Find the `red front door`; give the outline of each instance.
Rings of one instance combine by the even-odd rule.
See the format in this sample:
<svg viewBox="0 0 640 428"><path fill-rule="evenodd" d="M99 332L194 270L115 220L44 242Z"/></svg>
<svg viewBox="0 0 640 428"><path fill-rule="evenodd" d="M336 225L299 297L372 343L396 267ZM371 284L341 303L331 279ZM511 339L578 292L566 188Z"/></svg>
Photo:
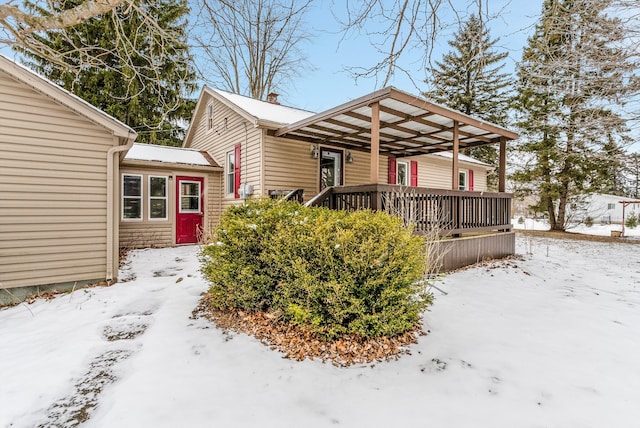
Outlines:
<svg viewBox="0 0 640 428"><path fill-rule="evenodd" d="M203 227L204 208L203 205L203 178L197 177L177 176L176 179L176 244L197 243L200 237Z"/></svg>

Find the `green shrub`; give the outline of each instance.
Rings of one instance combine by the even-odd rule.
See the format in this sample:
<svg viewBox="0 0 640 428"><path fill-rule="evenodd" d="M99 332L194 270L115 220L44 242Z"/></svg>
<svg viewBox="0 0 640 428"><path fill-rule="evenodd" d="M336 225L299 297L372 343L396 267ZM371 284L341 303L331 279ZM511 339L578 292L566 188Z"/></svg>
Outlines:
<svg viewBox="0 0 640 428"><path fill-rule="evenodd" d="M304 207L298 204L267 201L251 202L241 207L234 207L226 211L216 232L218 242L206 247L203 252L203 271L211 282L215 304L222 309L265 310L279 313L292 322L327 338L348 334L364 337L392 336L410 330L420 320L420 312L431 303L431 296L424 293L415 283L424 273L425 264L423 239L412 235L399 218L382 213L367 211L348 212Z"/></svg>
<svg viewBox="0 0 640 428"><path fill-rule="evenodd" d="M593 225L593 218L591 216L587 216L584 220L584 224L588 227L592 227Z"/></svg>
<svg viewBox="0 0 640 428"><path fill-rule="evenodd" d="M636 212L631 212L628 216L625 222L625 226L630 228L634 228L638 226L638 218L635 213Z"/></svg>

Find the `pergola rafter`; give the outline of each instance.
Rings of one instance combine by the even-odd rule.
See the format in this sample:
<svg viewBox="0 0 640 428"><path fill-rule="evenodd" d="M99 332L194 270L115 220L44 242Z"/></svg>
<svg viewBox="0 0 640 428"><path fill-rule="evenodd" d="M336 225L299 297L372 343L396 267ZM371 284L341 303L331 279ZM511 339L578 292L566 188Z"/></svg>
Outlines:
<svg viewBox="0 0 640 428"><path fill-rule="evenodd" d="M408 93L389 87L273 131L272 135L277 137L295 139L317 144L327 144L351 150L367 151L371 153L370 178L373 183L377 183L379 178L378 161L381 153L397 157L403 157L447 151L453 152L452 178L453 189L457 189L458 181L458 153L461 148L492 144L500 144L500 158L499 191L505 191L506 147L507 141L517 139L518 135L514 132L500 126L464 114Z"/></svg>

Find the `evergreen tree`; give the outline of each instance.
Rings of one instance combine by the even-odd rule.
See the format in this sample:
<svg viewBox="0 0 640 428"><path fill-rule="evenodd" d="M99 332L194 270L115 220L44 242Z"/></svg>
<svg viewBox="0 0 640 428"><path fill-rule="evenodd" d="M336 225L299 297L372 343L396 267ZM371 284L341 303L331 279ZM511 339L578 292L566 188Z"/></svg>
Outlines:
<svg viewBox="0 0 640 428"><path fill-rule="evenodd" d="M452 50L445 54L441 62L437 62L429 82L433 90L425 95L439 103L473 116L501 125L506 124L509 105L509 96L508 89L512 83L507 73L501 73L507 53L499 53L494 48L499 39L492 39L489 31L476 16L472 15L466 22L461 25L453 40L449 41ZM491 145L467 148L464 153L496 167L498 160L497 148Z"/></svg>
<svg viewBox="0 0 640 428"><path fill-rule="evenodd" d="M611 186L611 171L619 170L620 151L626 139L626 124L618 108L624 101L639 93L638 78L634 74L638 66L631 52L625 48L625 29L620 20L607 14L613 0L545 0L542 15L517 67L518 81L517 105L522 143L518 146L525 163L513 176L515 180L531 184L530 190L539 195L539 204L536 208L547 212L552 230L564 230L567 220L567 207L579 196Z"/></svg>
<svg viewBox="0 0 640 428"><path fill-rule="evenodd" d="M640 198L640 153L633 153L628 156L625 167L625 171L627 178L626 196L634 198Z"/></svg>
<svg viewBox="0 0 640 428"><path fill-rule="evenodd" d="M194 83L195 75L191 67L186 42L185 27L188 10L186 0L135 0L136 8L127 7L128 3L122 4L109 14L94 17L65 32L50 31L40 38L50 49L77 62L81 71L74 72L23 50L31 60L29 65L44 76L133 128L138 132L138 142L177 146L181 144L185 126L193 110L194 102L185 98L197 88ZM61 11L78 5L82 0L68 0L56 4ZM91 65L91 57L100 57L100 65ZM164 34L162 40L157 39L158 29ZM76 49L75 46L91 46L91 49ZM158 28L149 28L150 19ZM119 34L127 34L127 39L120 38Z"/></svg>

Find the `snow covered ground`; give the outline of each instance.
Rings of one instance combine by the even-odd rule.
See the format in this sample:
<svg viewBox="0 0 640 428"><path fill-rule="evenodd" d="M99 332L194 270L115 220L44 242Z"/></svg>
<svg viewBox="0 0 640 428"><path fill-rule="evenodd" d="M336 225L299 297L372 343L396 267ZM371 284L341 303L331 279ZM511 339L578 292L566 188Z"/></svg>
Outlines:
<svg viewBox="0 0 640 428"><path fill-rule="evenodd" d="M223 333L205 320L190 317L206 284L198 274L197 247L134 251L120 277L130 280L107 288L88 289L0 311L0 427L73 426L84 420L83 427L321 427L337 425L351 427L429 426L438 427L637 427L640 420L640 260L636 245L518 237L517 250L523 259L497 262L449 275L437 287L434 306L424 317L426 334L398 361L342 369L316 361L294 362L245 335Z"/></svg>
<svg viewBox="0 0 640 428"><path fill-rule="evenodd" d="M596 223L591 226L587 226L583 224L579 224L573 225L567 228L567 232L584 234L598 236L611 236L611 231L621 231L623 227L619 224L598 224ZM549 230L550 227L548 222L540 220L528 219L524 219L524 223L518 223L517 219L513 219L512 222L514 229L525 230ZM635 239L640 238L640 227L632 228L625 227L624 233L625 237Z"/></svg>

